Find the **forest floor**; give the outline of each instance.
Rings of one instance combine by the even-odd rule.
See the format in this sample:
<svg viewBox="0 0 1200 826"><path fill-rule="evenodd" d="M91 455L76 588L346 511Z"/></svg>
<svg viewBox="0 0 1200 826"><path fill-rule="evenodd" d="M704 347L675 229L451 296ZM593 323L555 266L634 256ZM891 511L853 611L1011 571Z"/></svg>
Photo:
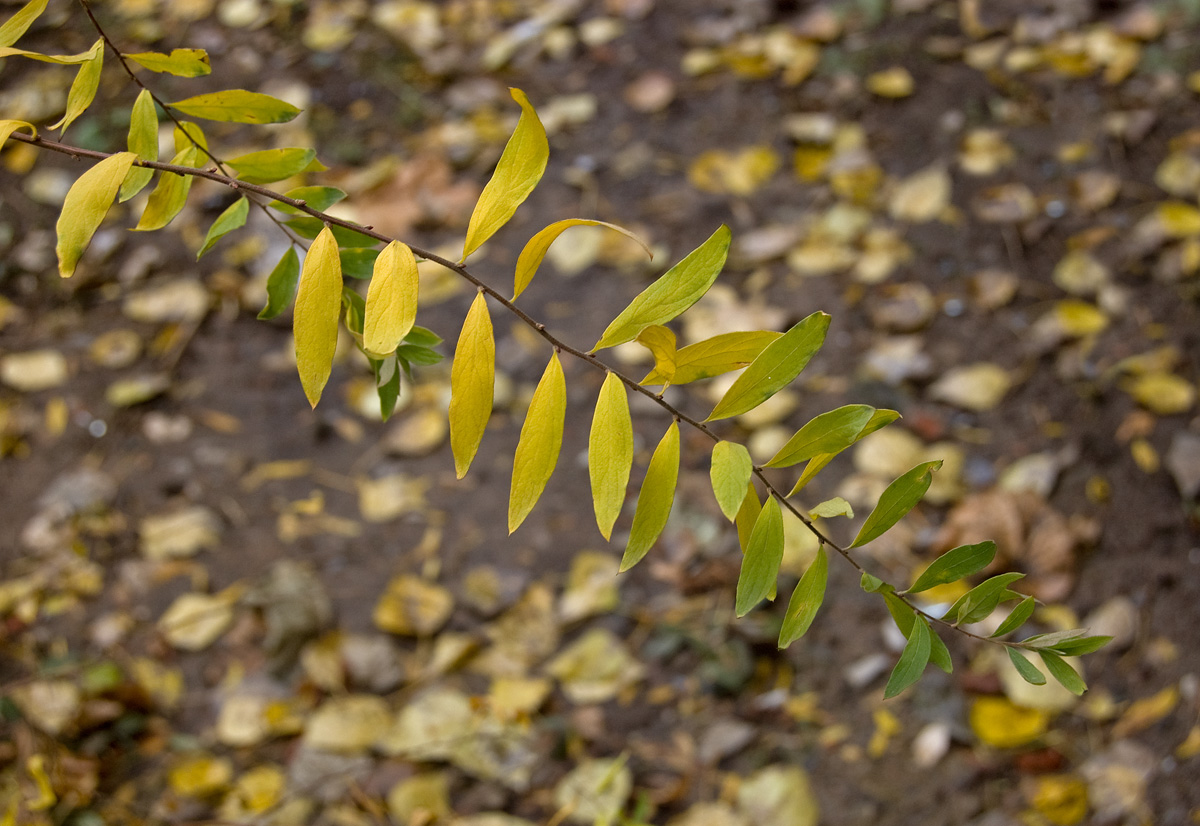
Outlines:
<svg viewBox="0 0 1200 826"><path fill-rule="evenodd" d="M280 3L111 0L95 6L111 37L126 50L207 48L211 78L144 77L167 100L228 87L269 92L305 107L302 118L265 134L205 126L225 157L265 146L313 145L329 170L304 180L347 190L344 215L457 260L466 221L518 115L506 86L524 89L550 132L551 161L541 188L472 262L473 271L504 292L523 241L555 219L593 217L630 228L655 249L653 264L618 236L583 227L563 236L521 306L584 348L653 276L727 223L735 239L727 272L676 329L684 343L731 329L782 329L818 309L834 317L826 346L792 388L724 429L762 462L813 415L850 402L897 409L904 419L843 454L805 493L809 505L842 495L858 515L825 526L847 540L889 480L930 456L946 460L925 502L885 537L855 553L868 569L902 586L945 547L992 537L1023 588L1043 601L1030 630L1086 626L1116 639L1082 664L1090 689L1082 698L1017 680L1001 650L948 633L955 673L932 670L901 698L883 701L883 686L904 641L850 566L832 559L827 603L807 636L782 652L774 646L786 599L734 620L739 545L708 491L708 439L685 434L679 491L667 530L641 566L616 576L633 502L607 544L594 528L584 455L600 372L565 359L569 404L560 464L530 520L510 537L504 527L513 448L548 346L497 306L498 405L471 474L456 482L445 427L450 361L420 369L391 421L381 423L368 366L346 345L320 406L311 412L296 376L289 318L255 320L284 237L259 216L196 263L194 250L229 199L219 187L198 184L172 235L130 233L134 212L116 207L70 282L55 273L53 225L64 194L85 164L9 143L0 162L0 824L270 823L519 825L524 823L825 824L1200 824L1200 178L1200 11L1193 2L866 0L813 1L481 0ZM71 72L10 57L0 69L0 117L50 122L61 111ZM67 131L67 143L121 150L134 91L110 59L96 105ZM448 271L422 265L421 323L442 335L447 358L474 292ZM58 2L19 45L58 54L86 50L97 36L78 5ZM635 404L635 487L668 420L656 406ZM798 522L790 524L781 590L787 594L817 549ZM671 391L681 408L702 417L713 400L706 389ZM634 344L610 354L629 373L649 369Z"/></svg>

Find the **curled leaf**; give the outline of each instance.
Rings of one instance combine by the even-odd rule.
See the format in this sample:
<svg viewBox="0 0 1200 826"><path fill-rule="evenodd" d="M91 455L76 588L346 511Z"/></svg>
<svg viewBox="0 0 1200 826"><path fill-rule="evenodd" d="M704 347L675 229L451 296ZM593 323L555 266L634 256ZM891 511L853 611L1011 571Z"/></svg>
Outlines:
<svg viewBox="0 0 1200 826"><path fill-rule="evenodd" d="M249 203L246 197L241 197L220 214L211 226L201 247L197 254L197 260L201 257L226 234L243 226L246 222L249 210Z"/></svg>
<svg viewBox="0 0 1200 826"><path fill-rule="evenodd" d="M66 110L62 118L48 128L53 129L62 129L63 131L91 105L98 90L104 55L103 40L98 40L92 47L91 56L81 63L68 94Z"/></svg>
<svg viewBox="0 0 1200 826"><path fill-rule="evenodd" d="M771 331L753 331L721 334L676 351L673 377L664 376L657 368L642 380L642 385L684 384L723 374L747 366L772 342L780 337L782 333Z"/></svg>
<svg viewBox="0 0 1200 826"><path fill-rule="evenodd" d="M675 374L677 353L676 346L676 337L673 331L663 325L651 325L640 332L636 340L650 351L655 360L655 366L653 374L660 379L656 382L665 386L670 385Z"/></svg>
<svg viewBox="0 0 1200 826"><path fill-rule="evenodd" d="M202 49L173 49L169 54L150 52L123 55L128 59L153 72L191 78L205 76L211 73L211 66L207 52Z"/></svg>
<svg viewBox="0 0 1200 826"><path fill-rule="evenodd" d="M513 301L521 294L532 280L552 244L565 230L578 226L596 226L605 227L618 232L635 241L645 249L649 257L654 258L650 249L645 242L629 231L619 226L601 221L586 219L564 219L548 226L532 237L523 249L518 259L515 271Z"/></svg>
<svg viewBox="0 0 1200 826"><path fill-rule="evenodd" d="M0 27L0 47L9 47L19 39L45 10L47 6L48 0L31 0Z"/></svg>
<svg viewBox="0 0 1200 826"><path fill-rule="evenodd" d="M916 682L920 677L929 661L932 646L929 626L923 617L918 617L914 623L905 648L885 687L884 698L888 699L897 695Z"/></svg>
<svg viewBox="0 0 1200 826"><path fill-rule="evenodd" d="M296 293L300 272L299 259L294 247L289 247L268 276L267 285L268 301L257 316L261 321L277 317L291 302Z"/></svg>

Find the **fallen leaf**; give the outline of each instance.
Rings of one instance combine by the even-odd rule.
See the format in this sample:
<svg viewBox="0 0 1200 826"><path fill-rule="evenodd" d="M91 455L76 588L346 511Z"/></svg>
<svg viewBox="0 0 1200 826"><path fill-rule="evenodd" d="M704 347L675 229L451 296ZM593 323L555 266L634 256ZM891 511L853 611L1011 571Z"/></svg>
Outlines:
<svg viewBox="0 0 1200 826"><path fill-rule="evenodd" d="M614 698L624 689L638 683L645 674L645 667L630 655L624 643L605 628L592 628L552 660L546 667L546 672L559 680L568 699L577 704L601 703Z"/></svg>
<svg viewBox="0 0 1200 826"><path fill-rule="evenodd" d="M995 748L1009 749L1029 744L1041 738L1048 730L1050 715L1045 711L1017 706L1004 697L984 696L975 699L971 707L969 717L970 726L980 741Z"/></svg>
<svg viewBox="0 0 1200 826"><path fill-rule="evenodd" d="M404 574L392 578L376 605L373 614L374 625L382 630L391 633L410 636L430 636L442 628L453 610L453 598L449 591L438 585L416 576Z"/></svg>
<svg viewBox="0 0 1200 826"><path fill-rule="evenodd" d="M578 553L572 562L564 592L559 602L559 615L563 622L568 623L591 616L608 612L616 608L619 602L617 573L619 569L619 559L607 553L592 551Z"/></svg>
<svg viewBox="0 0 1200 826"><path fill-rule="evenodd" d="M233 765L228 759L201 753L182 758L168 773L168 786L178 794L193 797L206 797L217 793L227 788L233 777Z"/></svg>
<svg viewBox="0 0 1200 826"><path fill-rule="evenodd" d="M43 349L19 353L11 353L0 359L0 381L12 388L21 392L32 393L64 385L69 380L69 372L66 360L62 354L55 350Z"/></svg>
<svg viewBox="0 0 1200 826"><path fill-rule="evenodd" d="M952 188L952 181L949 174L943 166L935 165L919 171L897 183L889 201L889 213L893 219L913 223L923 223L937 219L949 206Z"/></svg>
<svg viewBox="0 0 1200 826"><path fill-rule="evenodd" d="M908 70L902 67L893 67L888 69L871 74L866 79L866 87L871 93L881 97L894 99L907 97L913 94L915 87L915 82Z"/></svg>
<svg viewBox="0 0 1200 826"><path fill-rule="evenodd" d="M928 392L931 399L942 402L974 412L984 412L996 407L1012 386L1012 379L1005 369L993 363L982 362L951 369L931 385Z"/></svg>
<svg viewBox="0 0 1200 826"><path fill-rule="evenodd" d="M139 550L148 559L158 561L191 557L203 549L216 547L219 541L221 524L214 512L205 506L197 505L173 512L142 518L139 529Z"/></svg>
<svg viewBox="0 0 1200 826"><path fill-rule="evenodd" d="M233 624L234 612L233 599L231 593L223 592L216 595L189 593L181 595L171 604L158 621L158 629L169 644L178 649L194 652L205 649L218 639Z"/></svg>
<svg viewBox="0 0 1200 826"><path fill-rule="evenodd" d="M761 769L742 781L737 793L737 810L756 826L816 826L819 820L819 807L806 772L797 766L777 765Z"/></svg>
<svg viewBox="0 0 1200 826"><path fill-rule="evenodd" d="M1187 412L1193 407L1196 397L1196 387L1181 377L1168 373L1147 373L1131 379L1125 386L1126 391L1142 406L1161 416L1173 415Z"/></svg>
<svg viewBox="0 0 1200 826"><path fill-rule="evenodd" d="M570 821L591 826L595 824L611 824L616 822L632 791L632 775L623 758L586 760L570 772L559 782L554 791L554 802Z"/></svg>

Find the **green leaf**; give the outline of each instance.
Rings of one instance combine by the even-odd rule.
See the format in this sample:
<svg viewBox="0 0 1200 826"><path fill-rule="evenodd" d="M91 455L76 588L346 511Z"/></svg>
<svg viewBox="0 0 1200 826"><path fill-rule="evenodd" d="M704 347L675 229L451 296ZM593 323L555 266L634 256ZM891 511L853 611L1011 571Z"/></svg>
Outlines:
<svg viewBox="0 0 1200 826"><path fill-rule="evenodd" d="M492 411L494 391L495 349L493 327L488 310L484 293L480 290L470 307L457 343L451 370L451 398L449 410L450 442L458 479L464 478L477 452Z"/></svg>
<svg viewBox="0 0 1200 826"><path fill-rule="evenodd" d="M632 424L625 387L616 374L609 372L603 382L595 409L589 437L588 464L594 510L598 528L606 540L610 540L612 529L623 505L631 469L634 450Z"/></svg>
<svg viewBox="0 0 1200 826"><path fill-rule="evenodd" d="M510 88L510 94L523 110L518 123L501 156L494 172L476 204L469 222L461 262L465 260L507 222L540 181L548 161L549 147L545 131L534 109L524 92L516 88Z"/></svg>
<svg viewBox="0 0 1200 826"><path fill-rule="evenodd" d="M380 401L381 414L383 421L387 421L394 411L400 393L401 381L399 359L393 356L382 360L371 360L372 367L376 378L377 393Z"/></svg>
<svg viewBox="0 0 1200 826"><path fill-rule="evenodd" d="M289 122L301 113L300 109L286 102L265 94L241 90L227 90L204 94L166 105L170 108L188 115L213 121L255 124L267 124Z"/></svg>
<svg viewBox="0 0 1200 826"><path fill-rule="evenodd" d="M158 131L159 124L156 108L149 90L141 90L132 108L130 126L128 134L128 149L143 160L157 161L159 148ZM133 168L120 188L119 201L125 202L140 192L152 179L155 170L145 168Z"/></svg>
<svg viewBox="0 0 1200 826"><path fill-rule="evenodd" d="M533 236L520 253L515 269L513 301L515 301L532 280L551 245L565 230L578 226L597 226L609 228L626 236L641 245L651 259L653 255L646 243L629 231L619 226L601 221L586 219L564 219L548 226Z"/></svg>
<svg viewBox="0 0 1200 826"><path fill-rule="evenodd" d="M249 211L249 203L246 197L241 197L220 214L209 229L204 242L197 254L197 260L213 247L224 235L245 225Z"/></svg>
<svg viewBox="0 0 1200 826"><path fill-rule="evenodd" d="M343 286L336 242L331 232L327 230L316 237L304 259L294 310L293 326L298 370L303 388L311 406L315 408L331 373L334 354L336 347Z"/></svg>
<svg viewBox="0 0 1200 826"><path fill-rule="evenodd" d="M412 328L416 320L418 292L418 272L415 258L409 246L392 240L377 257L366 300L363 337L365 350L382 355L393 352Z"/></svg>
<svg viewBox="0 0 1200 826"><path fill-rule="evenodd" d="M1050 674L1064 687L1076 695L1082 695L1087 689L1085 681L1081 677L1062 657L1049 651L1038 651L1039 655Z"/></svg>
<svg viewBox="0 0 1200 826"><path fill-rule="evenodd" d="M404 340L405 344L410 344L430 348L434 347L443 342L443 339L435 333L430 330L419 325L414 325Z"/></svg>
<svg viewBox="0 0 1200 826"><path fill-rule="evenodd" d="M781 337L782 333L771 331L754 331L721 334L685 347L676 352L674 377L664 377L656 368L641 381L642 385L685 384L723 374L747 366L772 342Z"/></svg>
<svg viewBox="0 0 1200 826"><path fill-rule="evenodd" d="M723 268L731 241L731 231L723 224L712 236L638 295L613 321L593 348L593 352L634 340L642 330L651 325L667 323L688 309L706 293Z"/></svg>
<svg viewBox="0 0 1200 826"><path fill-rule="evenodd" d="M738 617L743 616L770 594L775 586L784 551L784 534L781 509L778 501L773 496L769 496L757 518L743 557L736 591L735 612Z"/></svg>
<svg viewBox="0 0 1200 826"><path fill-rule="evenodd" d="M299 259L294 246L287 249L268 277L267 286L268 299L266 304L257 316L261 321L277 317L291 302L296 293L300 272Z"/></svg>
<svg viewBox="0 0 1200 826"><path fill-rule="evenodd" d="M790 497L795 495L802 489L826 466L836 457L837 453L825 453L813 457L788 495ZM868 422L855 438L854 443L901 417L896 411L884 409L876 410Z"/></svg>
<svg viewBox="0 0 1200 826"><path fill-rule="evenodd" d="M344 276L360 280L370 279L374 273L375 263L381 251L373 248L352 247L350 248L340 248L339 253Z"/></svg>
<svg viewBox="0 0 1200 826"><path fill-rule="evenodd" d="M191 78L209 75L212 70L207 52L202 49L173 49L170 54L152 52L125 54L124 57L153 72L170 74L175 76Z"/></svg>
<svg viewBox="0 0 1200 826"><path fill-rule="evenodd" d="M1023 578L1023 574L1014 572L997 575L976 586L958 599L947 612L944 620L958 624L971 624L980 621L990 615L1005 598L1009 584Z"/></svg>
<svg viewBox="0 0 1200 826"><path fill-rule="evenodd" d="M911 635L913 625L916 619L916 614L912 607L905 602L890 590L883 590L882 594L887 608L897 627L906 638Z"/></svg>
<svg viewBox="0 0 1200 826"><path fill-rule="evenodd" d="M192 176L166 172L162 172L157 183L149 198L135 231L153 231L167 226L185 206L192 182ZM172 165L190 167L194 164L198 150L192 145L178 152L171 161Z"/></svg>
<svg viewBox="0 0 1200 826"><path fill-rule="evenodd" d="M996 544L989 540L978 544L959 546L948 551L936 559L917 579L906 593L918 593L942 584L953 582L980 571L992 562L996 554Z"/></svg>
<svg viewBox="0 0 1200 826"><path fill-rule="evenodd" d="M1006 646L1009 658L1019 674L1025 681L1033 685L1042 685L1046 684L1046 678L1034 665L1030 660L1014 647Z"/></svg>
<svg viewBox="0 0 1200 826"><path fill-rule="evenodd" d="M1008 616L990 636L994 638L1003 636L1021 627L1032 615L1036 606L1036 599L1032 596L1027 596L1016 606Z"/></svg>
<svg viewBox="0 0 1200 826"><path fill-rule="evenodd" d="M98 89L104 58L103 40L97 40L92 48L93 56L81 63L68 94L66 110L62 118L48 128L52 130L61 128L64 133L67 127L84 112L93 101Z"/></svg>
<svg viewBox="0 0 1200 826"><path fill-rule="evenodd" d="M227 162L238 174L239 179L252 184L267 184L287 179L304 171L316 156L315 150L295 147L263 150L242 155Z"/></svg>
<svg viewBox="0 0 1200 826"><path fill-rule="evenodd" d="M898 662L890 676L884 692L884 698L889 699L896 696L915 683L920 677L929 661L931 652L931 632L927 623L923 618L918 617L912 628L911 634Z"/></svg>
<svg viewBox="0 0 1200 826"><path fill-rule="evenodd" d="M323 211L348 197L346 192L334 187L322 186L301 186L288 191L284 195L294 200L304 201L310 208L319 211ZM273 201L268 204L271 208L290 214L299 215L307 214L290 205L279 201Z"/></svg>
<svg viewBox="0 0 1200 826"><path fill-rule="evenodd" d="M657 446L652 456L639 494L629 538L620 566L621 573L631 568L644 557L666 526L673 504L679 469L680 441L678 422L673 421Z"/></svg>
<svg viewBox="0 0 1200 826"><path fill-rule="evenodd" d="M710 477L715 497L724 515L731 520L735 520L745 498L746 492L753 470L753 462L748 451L743 445L727 441L719 441L712 450Z"/></svg>
<svg viewBox="0 0 1200 826"><path fill-rule="evenodd" d="M380 242L375 238L341 226L335 225L328 227L333 233L340 248L361 248L370 247ZM322 230L326 229L325 223L321 219L310 216L303 216L284 221L285 225L293 229L302 237L311 239L316 237Z"/></svg>
<svg viewBox="0 0 1200 826"><path fill-rule="evenodd" d="M45 10L48 0L31 0L3 24L0 28L0 47L10 47L19 39Z"/></svg>
<svg viewBox="0 0 1200 826"><path fill-rule="evenodd" d="M540 497L554 469L561 448L566 406L565 377L556 351L552 356L536 388L526 415L515 454L510 495L508 521L509 534L513 533L529 514Z"/></svg>
<svg viewBox="0 0 1200 826"><path fill-rule="evenodd" d="M879 578L864 571L860 578L860 586L866 593L875 593L880 591L888 585Z"/></svg>
<svg viewBox="0 0 1200 826"><path fill-rule="evenodd" d="M650 351L655 361L655 367L652 374L660 378L656 383L666 386L671 384L675 374L677 353L676 344L676 337L673 331L663 325L650 325L639 333L636 340Z"/></svg>
<svg viewBox="0 0 1200 826"><path fill-rule="evenodd" d="M745 552L762 507L752 482L747 485L745 496L734 520L739 542L739 547Z"/></svg>
<svg viewBox="0 0 1200 826"><path fill-rule="evenodd" d="M953 662L949 651L945 644L936 631L930 628L931 648L930 661L944 672L950 675L953 671Z"/></svg>
<svg viewBox="0 0 1200 826"><path fill-rule="evenodd" d="M1112 640L1112 636L1085 636L1054 646L1053 650L1057 653L1064 656L1080 656L1091 653L1105 646Z"/></svg>
<svg viewBox="0 0 1200 826"><path fill-rule="evenodd" d="M404 361L421 366L435 365L445 359L442 354L427 347L405 344L401 344L396 351L396 355Z"/></svg>
<svg viewBox="0 0 1200 826"><path fill-rule="evenodd" d="M828 576L828 559L823 545L820 545L814 560L802 576L789 602L784 618L778 642L779 648L785 648L805 634L811 625L824 599Z"/></svg>
<svg viewBox="0 0 1200 826"><path fill-rule="evenodd" d="M875 408L868 405L848 405L816 416L797 431L765 466L770 467L789 467L822 454L836 454L854 443L864 427L875 413Z"/></svg>
<svg viewBox="0 0 1200 826"><path fill-rule="evenodd" d="M932 482L932 473L941 467L942 462L939 460L920 464L892 482L884 492L875 508L864 523L850 548L858 547L871 541L881 535L889 529L913 508L922 498Z"/></svg>
<svg viewBox="0 0 1200 826"><path fill-rule="evenodd" d="M137 157L132 153L122 151L101 161L81 175L68 191L56 226L57 234L56 250L60 275L65 278L72 275L78 262L107 213L122 183Z"/></svg>
<svg viewBox="0 0 1200 826"><path fill-rule="evenodd" d="M797 377L824 342L831 316L817 311L795 325L785 334L767 346L735 381L705 421L711 421L739 415L755 408Z"/></svg>
<svg viewBox="0 0 1200 826"><path fill-rule="evenodd" d="M853 518L854 514L853 509L849 502L841 497L835 497L818 504L808 513L811 519L844 517Z"/></svg>

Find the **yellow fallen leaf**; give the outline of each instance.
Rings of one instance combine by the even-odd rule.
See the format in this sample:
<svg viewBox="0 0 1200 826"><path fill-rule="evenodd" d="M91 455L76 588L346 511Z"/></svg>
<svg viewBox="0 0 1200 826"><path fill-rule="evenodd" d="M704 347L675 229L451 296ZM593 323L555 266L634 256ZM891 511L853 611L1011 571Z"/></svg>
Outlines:
<svg viewBox="0 0 1200 826"><path fill-rule="evenodd" d="M1075 296L1092 295L1111 280L1110 270L1085 250L1074 250L1069 252L1058 262L1052 275L1053 282L1063 290Z"/></svg>
<svg viewBox="0 0 1200 826"><path fill-rule="evenodd" d="M934 220L944 212L950 201L952 182L950 176L944 167L935 165L921 170L902 180L896 185L889 202L889 213L893 219L914 223L922 223Z"/></svg>
<svg viewBox="0 0 1200 826"><path fill-rule="evenodd" d="M1171 685L1150 696L1136 701L1130 705L1113 727L1113 738L1124 738L1147 729L1170 714L1178 705L1180 694L1177 686Z"/></svg>
<svg viewBox="0 0 1200 826"><path fill-rule="evenodd" d="M929 389L930 398L967 410L978 412L990 410L998 405L1012 385L1012 380L1007 371L998 365L986 361L951 369L935 382Z"/></svg>
<svg viewBox="0 0 1200 826"><path fill-rule="evenodd" d="M867 747L868 756L876 760L884 755L893 736L899 732L902 727L900 721L893 713L886 709L878 708L873 711L873 717L875 728Z"/></svg>
<svg viewBox="0 0 1200 826"><path fill-rule="evenodd" d="M228 759L215 757L208 754L196 754L184 758L169 771L168 784L172 790L179 794L194 797L205 797L221 791L228 786L233 776L232 764Z"/></svg>
<svg viewBox="0 0 1200 826"><path fill-rule="evenodd" d="M1083 821L1088 811L1088 790L1086 782L1080 778L1069 775L1048 775L1037 778L1033 783L1033 789L1030 802L1034 810L1047 822L1056 826L1073 826Z"/></svg>
<svg viewBox="0 0 1200 826"><path fill-rule="evenodd" d="M415 636L429 636L439 631L448 619L453 607L453 598L449 591L434 583L413 575L400 575L391 580L375 607L373 617L375 625L382 630L391 633Z"/></svg>
<svg viewBox="0 0 1200 826"><path fill-rule="evenodd" d="M213 643L232 625L234 612L232 599L226 594L211 595L198 593L187 593L179 596L163 614L158 623L159 630L169 644L178 649L193 652L203 650Z"/></svg>
<svg viewBox="0 0 1200 826"><path fill-rule="evenodd" d="M1014 748L1034 742L1044 735L1049 728L1050 714L1044 711L1016 706L1004 697L984 696L976 699L972 705L969 716L970 726L981 742L996 748Z"/></svg>
<svg viewBox="0 0 1200 826"><path fill-rule="evenodd" d="M1159 224L1168 237L1179 239L1191 236L1200 235L1200 209L1191 204L1179 201L1167 201L1158 205L1155 214Z"/></svg>
<svg viewBox="0 0 1200 826"><path fill-rule="evenodd" d="M872 93L880 97L891 98L901 98L911 96L915 88L915 83L911 74L904 67L894 67L869 75L866 80L866 87Z"/></svg>
<svg viewBox="0 0 1200 826"><path fill-rule="evenodd" d="M1187 736L1176 748L1174 753L1177 760L1188 760L1200 753L1200 724L1192 727Z"/></svg>
<svg viewBox="0 0 1200 826"><path fill-rule="evenodd" d="M1142 375L1131 379L1125 388L1139 404L1159 415L1172 415L1186 412L1192 408L1195 402L1196 394L1196 387L1181 377L1166 372L1158 372Z"/></svg>
<svg viewBox="0 0 1200 826"><path fill-rule="evenodd" d="M1108 319L1104 312L1096 306L1083 301L1070 299L1058 302L1053 310L1055 321L1064 334L1073 338L1080 338L1101 332L1108 327Z"/></svg>
<svg viewBox="0 0 1200 826"><path fill-rule="evenodd" d="M780 162L777 153L768 146L755 146L745 148L737 152L713 150L702 153L689 167L688 176L693 186L705 192L743 196L749 195L766 183L777 170Z"/></svg>
<svg viewBox="0 0 1200 826"><path fill-rule="evenodd" d="M995 129L976 129L969 132L963 139L959 152L958 159L961 169L968 174L976 176L989 176L1015 161L1015 153L1011 145L1007 143L1002 132Z"/></svg>

